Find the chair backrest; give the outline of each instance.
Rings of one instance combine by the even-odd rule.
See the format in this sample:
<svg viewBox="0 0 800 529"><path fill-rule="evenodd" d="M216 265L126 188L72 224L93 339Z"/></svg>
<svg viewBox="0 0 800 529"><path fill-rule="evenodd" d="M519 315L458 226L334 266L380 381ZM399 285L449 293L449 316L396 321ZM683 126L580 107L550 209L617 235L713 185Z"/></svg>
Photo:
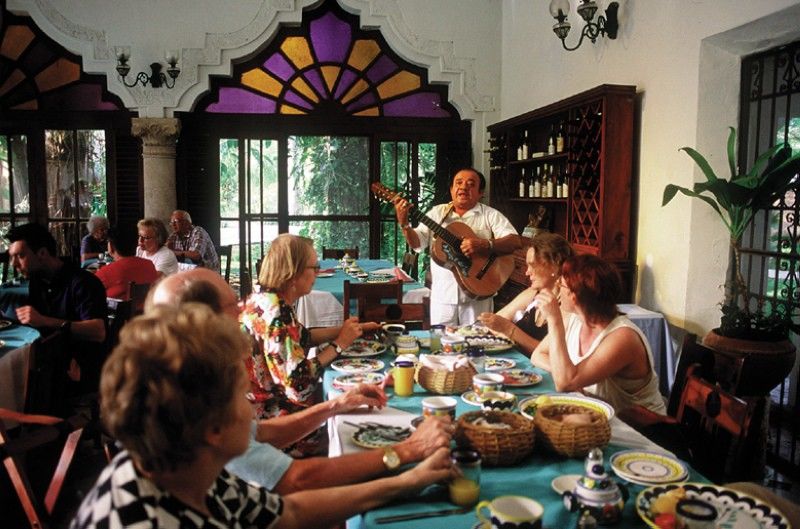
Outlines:
<svg viewBox="0 0 800 529"><path fill-rule="evenodd" d="M426 330L430 329L430 297L424 297L421 303L408 303L377 305L368 305L364 310L359 312L359 321L371 321L391 323L403 323L407 330Z"/></svg>
<svg viewBox="0 0 800 529"><path fill-rule="evenodd" d="M344 281L343 304L343 316L346 320L350 315L350 308L351 300L356 300L356 314L360 315L366 311L368 307L372 307L381 305L383 300L388 300L398 305L402 303L402 282L395 280L385 283L352 283L348 280Z"/></svg>
<svg viewBox="0 0 800 529"><path fill-rule="evenodd" d="M25 394L25 406L24 411L28 413L61 416L66 414L68 383L67 370L69 366L69 354L67 350L67 338L61 330L55 330L48 334L44 334L32 344L30 353L31 357Z"/></svg>
<svg viewBox="0 0 800 529"><path fill-rule="evenodd" d="M144 309L144 303L152 285L152 283L140 283L130 282L129 285L129 296L128 296L132 303L132 315L138 315L142 313Z"/></svg>
<svg viewBox="0 0 800 529"><path fill-rule="evenodd" d="M407 274L413 278L417 278L418 272L418 264L419 254L415 252L406 252L404 255L402 265L402 270Z"/></svg>
<svg viewBox="0 0 800 529"><path fill-rule="evenodd" d="M217 254L220 259L220 272L224 279L228 282L230 278L231 262L232 258L232 245L223 245L221 246L215 246ZM225 257L225 263L223 266L222 258Z"/></svg>
<svg viewBox="0 0 800 529"><path fill-rule="evenodd" d="M681 426L682 432L689 443L694 467L715 482L729 481L745 474L750 469L746 461L752 456L746 448L746 441L755 408L755 401L736 397L719 386L700 378L697 374L702 368L697 363L687 369L685 381L676 417Z"/></svg>
<svg viewBox="0 0 800 529"><path fill-rule="evenodd" d="M359 247L351 248L345 248L341 249L329 248L323 246L322 253L322 259L339 259L343 258L345 254L349 255L352 259L359 259Z"/></svg>

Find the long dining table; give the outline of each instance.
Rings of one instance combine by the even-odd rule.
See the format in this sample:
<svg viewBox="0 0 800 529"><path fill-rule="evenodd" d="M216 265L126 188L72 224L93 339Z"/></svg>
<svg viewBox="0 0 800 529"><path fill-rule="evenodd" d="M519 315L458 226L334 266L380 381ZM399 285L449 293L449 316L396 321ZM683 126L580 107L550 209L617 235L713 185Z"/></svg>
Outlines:
<svg viewBox="0 0 800 529"><path fill-rule="evenodd" d="M577 521L577 513L570 513L563 506L561 496L551 488L551 481L561 475L585 473L583 458L568 458L544 451L540 446L536 446L532 455L513 467L489 467L484 465L481 472L480 500L489 500L502 495L523 495L534 499L544 506L543 528L573 528ZM437 485L429 487L417 495L400 501L396 501L347 520L349 529L391 528L432 529L479 528L474 510L459 514L392 523L379 523L375 520L380 517L455 508L448 500L447 487ZM345 422L358 424L363 421L373 421L398 426L408 426L413 418L421 415L421 400L433 394L416 384L410 397L397 397L391 387L387 387L388 405L385 409L336 416L329 421L329 455L334 456L364 450L351 441L355 428ZM613 476L608 459L617 452L632 449L669 453L640 434L615 416L610 422L612 439L604 451L605 465L609 474ZM542 375L542 382L530 387L504 388L516 394L520 400L527 396L554 392L555 388L550 374L531 365L528 357L515 349L491 354L514 360L518 369L532 370ZM627 528L646 527L634 508L635 497L644 487L626 482L631 498L626 502L622 520L616 527ZM334 378L342 374L328 367L324 376L324 388L327 399L339 394L333 386ZM457 395L452 396L457 400L456 415L480 409L469 404ZM384 371L388 370L395 356L386 352L377 357L385 363ZM703 476L690 469L689 481L707 481ZM413 331L420 336L425 336L424 331ZM429 351L421 349L422 355Z"/></svg>

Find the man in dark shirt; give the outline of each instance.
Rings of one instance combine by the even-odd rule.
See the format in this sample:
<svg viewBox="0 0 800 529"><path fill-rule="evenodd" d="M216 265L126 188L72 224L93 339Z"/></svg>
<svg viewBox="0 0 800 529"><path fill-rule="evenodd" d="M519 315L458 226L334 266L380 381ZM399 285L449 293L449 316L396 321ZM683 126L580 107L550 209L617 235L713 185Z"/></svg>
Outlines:
<svg viewBox="0 0 800 529"><path fill-rule="evenodd" d="M32 223L14 227L8 232L10 264L29 281L29 304L16 309L17 319L23 324L45 329L60 329L68 335L72 359L70 372L73 379L80 380L80 392L96 391L104 355L104 342L106 334L106 299L104 285L91 273L64 262L56 256L56 241L44 226Z"/></svg>

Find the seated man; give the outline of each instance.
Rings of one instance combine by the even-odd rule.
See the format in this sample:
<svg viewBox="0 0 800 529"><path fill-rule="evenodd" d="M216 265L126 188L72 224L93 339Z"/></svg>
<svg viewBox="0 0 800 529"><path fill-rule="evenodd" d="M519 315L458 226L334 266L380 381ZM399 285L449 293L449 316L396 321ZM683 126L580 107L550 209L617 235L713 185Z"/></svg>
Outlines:
<svg viewBox="0 0 800 529"><path fill-rule="evenodd" d="M386 450L377 449L335 458L317 457L293 459L279 449L289 445L318 428L319 424L336 414L353 410L363 405L384 406L387 399L381 390L365 385L349 391L336 399L318 404L298 413L257 421L251 427L250 442L246 453L230 461L226 468L244 478L281 493L316 487L325 487L359 482L374 478L403 464L419 461L441 448L449 446L453 427L446 418L431 418L423 422L411 437ZM175 306L190 301L208 304L216 313L224 314L235 322L239 313L234 291L219 274L205 269L195 269L176 274L165 279L152 290L147 302L146 313L161 305Z"/></svg>
<svg viewBox="0 0 800 529"><path fill-rule="evenodd" d="M80 380L80 393L96 391L105 350L103 344L106 334L106 295L102 283L91 273L64 262L56 256L56 241L44 226L37 224L27 224L13 227L8 233L10 262L15 269L30 281L29 292L30 304L16 308L16 315L20 323L38 328L61 329L69 335L71 356L71 374L74 380Z"/></svg>
<svg viewBox="0 0 800 529"><path fill-rule="evenodd" d="M189 213L182 210L175 210L172 214L170 224L173 230L167 241L167 247L172 250L179 261L197 264L202 267L217 271L219 270L219 258L213 243L209 235L202 227L193 225Z"/></svg>
<svg viewBox="0 0 800 529"><path fill-rule="evenodd" d="M108 237L108 253L113 257L114 261L98 270L95 275L105 286L107 297L129 300L129 283L134 282L138 284L151 284L158 280L160 275L156 270L152 261L135 256L138 239L136 232L132 226L118 228L109 232Z"/></svg>

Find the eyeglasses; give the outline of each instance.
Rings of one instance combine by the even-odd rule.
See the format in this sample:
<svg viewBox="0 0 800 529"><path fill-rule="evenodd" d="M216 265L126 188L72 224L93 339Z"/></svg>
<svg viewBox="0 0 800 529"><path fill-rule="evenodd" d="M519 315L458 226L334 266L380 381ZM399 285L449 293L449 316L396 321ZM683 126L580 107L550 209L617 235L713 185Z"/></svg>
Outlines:
<svg viewBox="0 0 800 529"><path fill-rule="evenodd" d="M315 271L315 273L317 273L321 270L321 266L318 264L314 265L310 265L305 268L314 269Z"/></svg>
<svg viewBox="0 0 800 529"><path fill-rule="evenodd" d="M151 240L155 238L155 236L145 236L139 235L138 238L138 240Z"/></svg>

